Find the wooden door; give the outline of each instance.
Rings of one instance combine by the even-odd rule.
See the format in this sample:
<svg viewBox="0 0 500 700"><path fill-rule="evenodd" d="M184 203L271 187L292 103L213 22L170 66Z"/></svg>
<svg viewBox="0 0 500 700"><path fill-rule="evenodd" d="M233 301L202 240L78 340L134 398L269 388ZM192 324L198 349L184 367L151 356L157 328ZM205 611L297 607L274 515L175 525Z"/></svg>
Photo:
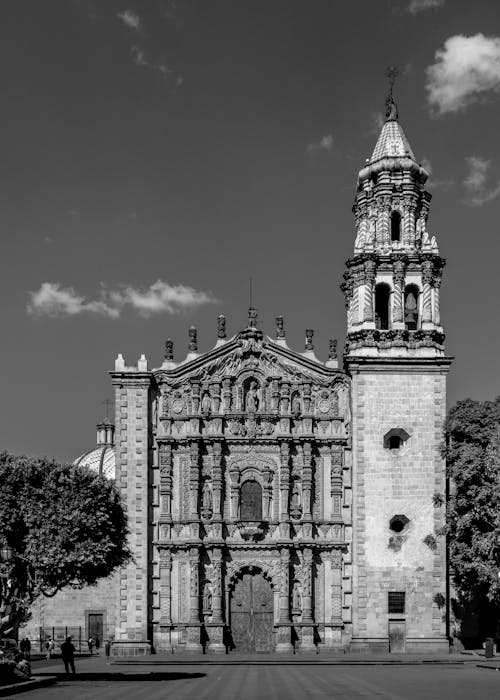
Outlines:
<svg viewBox="0 0 500 700"><path fill-rule="evenodd" d="M230 611L231 617L231 630L235 651L248 652L269 652L273 650L273 593L270 585L261 574L255 574L245 573L235 586L231 599Z"/></svg>
<svg viewBox="0 0 500 700"><path fill-rule="evenodd" d="M392 653L405 653L406 629L405 621L391 620L389 622L389 651Z"/></svg>
<svg viewBox="0 0 500 700"><path fill-rule="evenodd" d="M101 645L103 641L103 614L95 614L89 613L88 618L88 638L92 637L94 641L98 638Z"/></svg>

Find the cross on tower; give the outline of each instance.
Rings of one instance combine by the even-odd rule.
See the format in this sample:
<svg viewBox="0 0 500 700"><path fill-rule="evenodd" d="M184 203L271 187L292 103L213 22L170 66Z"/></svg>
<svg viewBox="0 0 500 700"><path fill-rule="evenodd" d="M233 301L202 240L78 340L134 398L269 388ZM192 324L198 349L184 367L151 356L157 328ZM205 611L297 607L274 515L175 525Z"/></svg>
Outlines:
<svg viewBox="0 0 500 700"><path fill-rule="evenodd" d="M107 398L103 401L102 400L102 405L104 405L105 409L105 420L109 420L109 415L108 415L113 405L113 401L111 399Z"/></svg>
<svg viewBox="0 0 500 700"><path fill-rule="evenodd" d="M396 79L399 76L400 72L398 68L394 66L389 66L387 69L385 74L388 79L389 83L389 92L386 99L386 120L397 120L398 116L397 106L393 98L393 90Z"/></svg>

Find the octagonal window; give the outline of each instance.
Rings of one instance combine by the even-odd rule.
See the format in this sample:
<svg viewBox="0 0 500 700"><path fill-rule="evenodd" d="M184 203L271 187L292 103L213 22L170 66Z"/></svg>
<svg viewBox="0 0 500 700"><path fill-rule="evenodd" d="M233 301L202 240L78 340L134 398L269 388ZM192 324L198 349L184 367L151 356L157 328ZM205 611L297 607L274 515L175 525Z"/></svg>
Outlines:
<svg viewBox="0 0 500 700"><path fill-rule="evenodd" d="M396 514L390 519L389 524L390 529L395 533L400 534L406 528L410 521L405 515L401 514Z"/></svg>
<svg viewBox="0 0 500 700"><path fill-rule="evenodd" d="M397 452L402 449L405 443L406 443L410 436L407 431L401 428L393 428L385 434L383 439L384 447L392 452Z"/></svg>

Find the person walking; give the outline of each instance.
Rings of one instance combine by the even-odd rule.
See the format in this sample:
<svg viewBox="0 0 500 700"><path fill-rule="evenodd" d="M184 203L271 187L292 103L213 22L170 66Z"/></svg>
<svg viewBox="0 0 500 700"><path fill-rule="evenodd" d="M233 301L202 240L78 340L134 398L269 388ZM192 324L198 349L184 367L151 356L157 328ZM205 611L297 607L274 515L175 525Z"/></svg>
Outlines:
<svg viewBox="0 0 500 700"><path fill-rule="evenodd" d="M94 640L91 635L88 640L88 649L89 647L90 656L92 656L93 649L94 645Z"/></svg>
<svg viewBox="0 0 500 700"><path fill-rule="evenodd" d="M28 661L30 660L31 647L31 643L28 637L25 637L24 641L24 645L25 647L24 652L25 656Z"/></svg>
<svg viewBox="0 0 500 700"><path fill-rule="evenodd" d="M72 673L75 674L75 667L74 660L75 648L72 642L71 636L68 636L61 646L61 653L62 659L64 663L66 673L69 674L69 668L71 668Z"/></svg>
<svg viewBox="0 0 500 700"><path fill-rule="evenodd" d="M46 642L46 656L47 660L50 660L55 647L54 641L53 640L50 636Z"/></svg>
<svg viewBox="0 0 500 700"><path fill-rule="evenodd" d="M111 642L108 638L105 642L105 652L106 660L109 661L111 645Z"/></svg>
<svg viewBox="0 0 500 700"><path fill-rule="evenodd" d="M99 655L100 643L100 641L99 636L96 636L95 642L95 646L96 654Z"/></svg>

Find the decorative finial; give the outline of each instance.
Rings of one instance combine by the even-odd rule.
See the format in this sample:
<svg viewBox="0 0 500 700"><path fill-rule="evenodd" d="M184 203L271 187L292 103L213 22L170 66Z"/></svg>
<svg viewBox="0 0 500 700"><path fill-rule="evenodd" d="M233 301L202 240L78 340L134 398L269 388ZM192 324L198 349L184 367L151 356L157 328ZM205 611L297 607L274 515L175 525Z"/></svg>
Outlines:
<svg viewBox="0 0 500 700"><path fill-rule="evenodd" d="M197 331L196 327L192 326L189 329L189 344L188 348L190 353L193 352L197 352L198 350L197 337Z"/></svg>
<svg viewBox="0 0 500 700"><path fill-rule="evenodd" d="M285 336L284 325L284 320L283 316L279 316L275 318L276 324L276 337L279 339L283 339L287 336Z"/></svg>
<svg viewBox="0 0 500 700"><path fill-rule="evenodd" d="M257 326L257 309L251 306L250 306L248 310L248 327L251 328L256 328Z"/></svg>
<svg viewBox="0 0 500 700"><path fill-rule="evenodd" d="M170 338L165 341L165 348L164 359L170 361L174 360L173 359L173 342Z"/></svg>
<svg viewBox="0 0 500 700"><path fill-rule="evenodd" d="M226 339L226 317L222 314L218 316L217 323L217 337L220 339Z"/></svg>
<svg viewBox="0 0 500 700"><path fill-rule="evenodd" d="M306 329L305 334L306 338L305 339L305 350L308 351L312 351L314 350L314 346L312 341L314 333L314 330L310 329Z"/></svg>
<svg viewBox="0 0 500 700"><path fill-rule="evenodd" d="M330 339L329 342L329 353L328 358L329 360L333 360L337 359L337 339Z"/></svg>
<svg viewBox="0 0 500 700"><path fill-rule="evenodd" d="M394 100L393 95L393 90L396 79L400 74L400 72L398 68L394 66L390 66L386 71L386 76L389 82L389 90L388 94L386 98L386 121L393 121L398 119L398 113L397 106Z"/></svg>

